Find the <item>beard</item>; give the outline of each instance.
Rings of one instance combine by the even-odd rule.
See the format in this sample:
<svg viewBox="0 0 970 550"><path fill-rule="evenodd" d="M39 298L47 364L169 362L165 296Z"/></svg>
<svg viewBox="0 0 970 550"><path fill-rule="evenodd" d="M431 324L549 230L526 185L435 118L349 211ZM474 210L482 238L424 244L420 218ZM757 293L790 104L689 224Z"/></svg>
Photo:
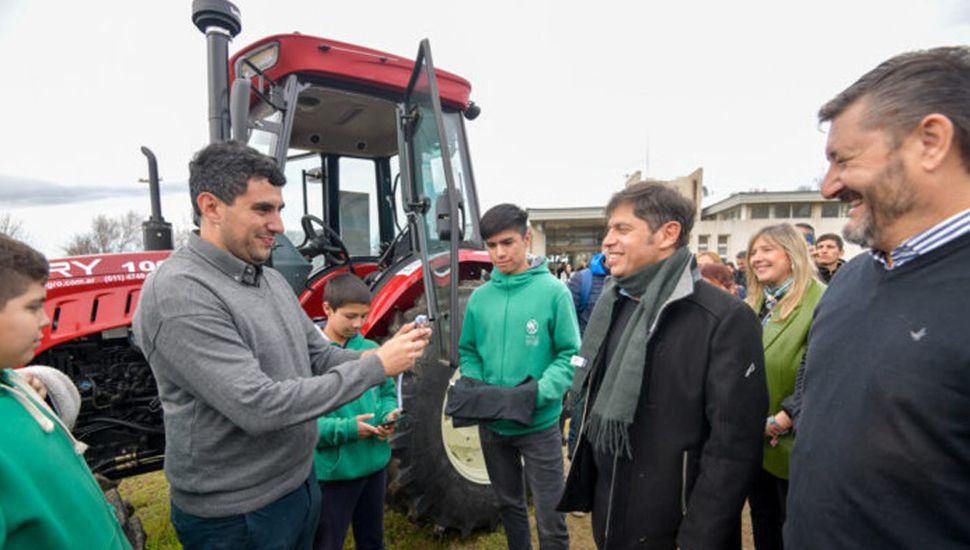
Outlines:
<svg viewBox="0 0 970 550"><path fill-rule="evenodd" d="M272 248L266 249L258 239L263 234L252 234L248 231L241 232L231 224L224 224L221 229L221 237L223 245L228 252L237 258L247 263L254 265L261 265L266 263L271 256Z"/></svg>
<svg viewBox="0 0 970 550"><path fill-rule="evenodd" d="M888 165L875 179L877 183L865 195L849 190L844 191L839 198L847 203L860 197L865 208L863 216L856 221L850 221L843 229L843 235L847 241L869 248L874 248L880 244L884 229L900 217L914 209L914 190L906 175L902 160L895 154Z"/></svg>
<svg viewBox="0 0 970 550"><path fill-rule="evenodd" d="M853 243L865 248L871 248L875 237L875 233L871 216L868 209L863 217L857 221L851 221L844 226L843 231L843 236L846 241Z"/></svg>

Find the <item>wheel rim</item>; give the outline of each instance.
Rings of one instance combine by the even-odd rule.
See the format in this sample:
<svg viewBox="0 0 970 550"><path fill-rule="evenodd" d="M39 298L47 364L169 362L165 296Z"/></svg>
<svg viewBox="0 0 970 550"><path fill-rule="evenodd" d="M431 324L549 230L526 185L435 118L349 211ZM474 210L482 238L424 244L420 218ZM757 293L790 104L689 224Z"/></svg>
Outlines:
<svg viewBox="0 0 970 550"><path fill-rule="evenodd" d="M450 417L444 414L447 404L447 393L442 407L441 422L441 433L446 456L451 464L460 475L471 482L484 485L490 484L483 454L481 450L480 440L477 426L461 428L455 428ZM450 381L453 382L461 376L457 369Z"/></svg>

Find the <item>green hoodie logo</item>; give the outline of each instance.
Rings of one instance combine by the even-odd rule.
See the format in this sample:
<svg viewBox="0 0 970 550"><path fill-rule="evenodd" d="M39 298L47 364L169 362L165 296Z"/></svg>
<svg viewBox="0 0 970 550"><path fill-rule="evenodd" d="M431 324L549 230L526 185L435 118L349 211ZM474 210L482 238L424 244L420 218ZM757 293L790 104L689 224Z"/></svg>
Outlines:
<svg viewBox="0 0 970 550"><path fill-rule="evenodd" d="M526 337L525 341L526 345L531 346L537 346L539 343L539 339L538 335L539 325L537 319L529 319L526 324Z"/></svg>

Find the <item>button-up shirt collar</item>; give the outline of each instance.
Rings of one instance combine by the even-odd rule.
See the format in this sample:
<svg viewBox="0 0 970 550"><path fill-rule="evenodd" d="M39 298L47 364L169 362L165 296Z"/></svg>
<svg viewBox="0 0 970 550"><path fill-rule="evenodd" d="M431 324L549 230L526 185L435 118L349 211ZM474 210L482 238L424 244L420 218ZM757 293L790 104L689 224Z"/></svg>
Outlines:
<svg viewBox="0 0 970 550"><path fill-rule="evenodd" d="M875 249L870 250L870 255L887 270L896 268L920 256L938 248L970 232L970 209L967 209L905 240L888 254Z"/></svg>
<svg viewBox="0 0 970 550"><path fill-rule="evenodd" d="M262 272L262 266L250 264L242 260L225 250L216 246L197 235L194 231L190 236L187 246L192 251L236 281L247 286L258 286Z"/></svg>

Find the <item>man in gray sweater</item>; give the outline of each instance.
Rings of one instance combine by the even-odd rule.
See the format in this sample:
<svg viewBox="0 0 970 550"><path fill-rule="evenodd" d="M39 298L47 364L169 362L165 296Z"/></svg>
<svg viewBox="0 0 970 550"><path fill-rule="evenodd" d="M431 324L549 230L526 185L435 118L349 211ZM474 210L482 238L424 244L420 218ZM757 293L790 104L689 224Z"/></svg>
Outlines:
<svg viewBox="0 0 970 550"><path fill-rule="evenodd" d="M327 345L281 274L261 265L269 259L275 235L284 232L281 219L283 175L273 160L238 142L215 143L198 152L190 165L190 190L201 229L146 280L133 325L135 341L148 359L158 385L165 416L167 478L171 485L172 520L184 548L309 548L319 515L320 497L312 466L312 453L316 440L316 418L361 395L366 389L412 367L426 345L431 330L408 325L376 351L360 353Z"/></svg>

